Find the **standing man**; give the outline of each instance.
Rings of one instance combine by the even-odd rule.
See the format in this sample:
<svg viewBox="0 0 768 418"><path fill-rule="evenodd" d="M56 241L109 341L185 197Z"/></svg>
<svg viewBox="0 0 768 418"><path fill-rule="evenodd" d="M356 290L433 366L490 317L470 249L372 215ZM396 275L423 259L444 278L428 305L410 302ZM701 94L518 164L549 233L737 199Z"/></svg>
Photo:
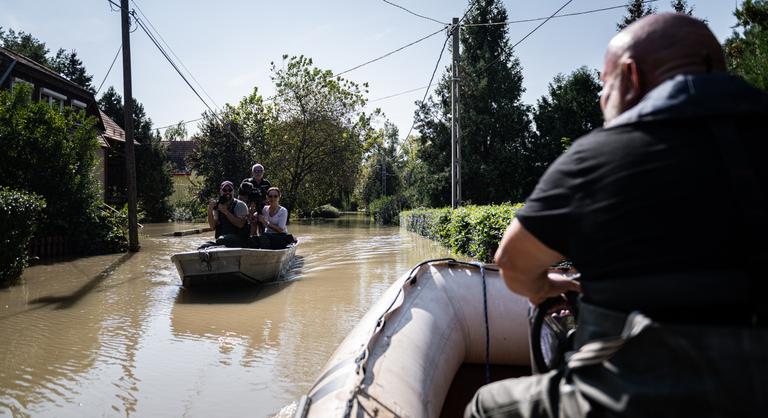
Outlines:
<svg viewBox="0 0 768 418"><path fill-rule="evenodd" d="M271 184L264 176L265 171L263 166L257 163L252 166L252 177L243 180L243 182L247 182L253 185L253 189L250 200L251 203L255 202L257 203L256 214L260 214L263 208L267 203L267 192L271 186Z"/></svg>
<svg viewBox="0 0 768 418"><path fill-rule="evenodd" d="M586 416L679 417L763 416L768 408L768 322L764 265L768 256L768 166L762 160L768 153L768 94L727 73L721 45L703 22L682 14L660 14L642 18L616 35L609 44L601 77L604 86L600 101L606 125L583 137L551 165L503 237L495 259L509 288L536 303L570 290L583 291L575 342L577 350L561 370L493 383L480 389L466 409L466 416L582 417ZM548 266L568 257L581 272L580 283L547 277Z"/></svg>
<svg viewBox="0 0 768 418"><path fill-rule="evenodd" d="M207 219L210 227L215 230L216 244L231 247L242 247L244 240L248 235L246 219L248 215L248 209L245 203L233 197L234 189L234 184L229 181L223 181L220 186L220 196L218 200L214 199L209 202Z"/></svg>

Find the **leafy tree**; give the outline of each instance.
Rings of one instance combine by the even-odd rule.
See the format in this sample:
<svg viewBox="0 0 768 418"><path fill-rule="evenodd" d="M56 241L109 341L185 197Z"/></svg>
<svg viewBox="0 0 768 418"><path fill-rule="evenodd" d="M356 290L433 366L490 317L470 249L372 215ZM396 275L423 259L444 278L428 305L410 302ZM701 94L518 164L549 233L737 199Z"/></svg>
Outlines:
<svg viewBox="0 0 768 418"><path fill-rule="evenodd" d="M100 201L97 181L93 175L98 147L95 129L95 121L83 112L66 108L61 112L52 108L45 103L30 101L29 87L23 85L12 92L0 90L0 142L3 146L3 151L0 155L0 185L39 195L48 203L43 212L44 218L38 230L44 235L62 235L74 240L86 253L125 250L127 246L125 235L119 225L99 210Z"/></svg>
<svg viewBox="0 0 768 418"><path fill-rule="evenodd" d="M91 83L94 76L87 74L87 73L82 61L77 57L77 53L74 49L68 52L60 48L57 52L55 57L50 62L50 67L55 71L59 73L71 81L85 88L95 94L96 92Z"/></svg>
<svg viewBox="0 0 768 418"><path fill-rule="evenodd" d="M303 56L283 57L283 65L280 69L272 62L272 77L276 91L270 111L269 128L263 153L264 159L272 173L270 180L285 191L285 205L289 208L310 208L318 206L341 195L352 195L361 165L364 140L370 129L370 116L363 113L362 109L366 102L367 84L360 85L340 77L334 77L331 71L314 67L311 59Z"/></svg>
<svg viewBox="0 0 768 418"><path fill-rule="evenodd" d="M652 6L646 5L646 1L642 0L632 0L627 5L627 16L623 17L622 21L617 24L617 30L620 31L641 18L655 13L656 9Z"/></svg>
<svg viewBox="0 0 768 418"><path fill-rule="evenodd" d="M768 90L768 2L764 0L745 0L742 4L734 13L737 19L741 33L734 30L733 34L726 41L724 45L730 71L743 77L748 81L761 89Z"/></svg>
<svg viewBox="0 0 768 418"><path fill-rule="evenodd" d="M1 46L33 60L60 74L71 81L95 94L95 90L91 84L93 76L88 74L82 61L78 58L75 50L67 51L60 48L54 57L49 56L49 50L44 42L39 40L30 34L22 31L16 32L11 28L7 32L0 26L0 46Z"/></svg>
<svg viewBox="0 0 768 418"><path fill-rule="evenodd" d="M693 17L694 8L691 5L690 8L686 0L673 0L671 3L673 10L678 13L683 13Z"/></svg>
<svg viewBox="0 0 768 418"><path fill-rule="evenodd" d="M28 33L22 31L16 32L12 29L5 30L0 26L0 45L5 48L27 57L39 63L47 66L49 63L48 55L49 51L45 43L39 40Z"/></svg>
<svg viewBox="0 0 768 418"><path fill-rule="evenodd" d="M522 177L521 149L532 133L528 107L522 103L523 79L520 62L510 50L506 28L501 25L485 26L466 26L461 33L461 118L462 198L476 203L487 203L517 200L524 197L520 181ZM435 90L435 97L420 105L416 112L416 127L420 134L418 157L426 164L428 175L437 188L421 191L430 196L430 203L435 206L448 204L450 200L450 114L450 71L446 71ZM507 12L499 0L478 0L467 18L467 24L506 21Z"/></svg>
<svg viewBox="0 0 768 418"><path fill-rule="evenodd" d="M526 161L531 167L525 171L531 175L527 180L528 185L526 189L530 191L544 171L574 140L602 125L603 119L599 103L599 94L601 87L596 71L590 70L586 67L581 67L566 77L561 74L557 75L549 85L548 94L540 98L533 113L533 117L539 134L529 142Z"/></svg>
<svg viewBox="0 0 768 418"><path fill-rule="evenodd" d="M152 133L152 121L147 116L142 104L133 98L133 107L134 139L141 144L135 148L137 196L140 204L149 219L153 221L166 221L170 215L170 206L167 198L173 193L172 168L165 149L160 142L162 138ZM98 101L102 111L115 121L119 126L124 127L124 115L123 100L121 96L111 85Z"/></svg>
<svg viewBox="0 0 768 418"><path fill-rule="evenodd" d="M433 199L434 196L439 196L440 190L440 186L432 181L432 177L429 172L429 166L418 156L422 153L419 148L421 142L418 137L411 135L401 145L401 154L403 158L402 181L404 185L403 194L406 202L412 207L421 207L430 206L432 201L437 201L440 199Z"/></svg>
<svg viewBox="0 0 768 418"><path fill-rule="evenodd" d="M398 128L390 122L386 122L383 128L374 133L370 151L366 154L356 193L358 202L367 207L371 202L383 196L393 196L401 194L403 187L401 175L404 163L398 148Z"/></svg>
<svg viewBox="0 0 768 418"><path fill-rule="evenodd" d="M167 128L164 134L164 140L168 141L172 141L183 140L187 138L188 132L185 124L183 120L178 122L178 124Z"/></svg>

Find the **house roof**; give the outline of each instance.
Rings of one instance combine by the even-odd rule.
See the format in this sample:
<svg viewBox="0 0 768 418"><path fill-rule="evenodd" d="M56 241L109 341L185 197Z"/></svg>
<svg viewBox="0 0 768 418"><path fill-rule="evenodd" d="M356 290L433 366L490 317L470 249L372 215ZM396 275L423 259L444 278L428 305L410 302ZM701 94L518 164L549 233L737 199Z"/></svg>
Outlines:
<svg viewBox="0 0 768 418"><path fill-rule="evenodd" d="M174 174L188 174L192 172L186 161L187 157L192 153L196 144L196 141L163 141L163 143L166 147L169 159L172 165Z"/></svg>
<svg viewBox="0 0 768 418"><path fill-rule="evenodd" d="M99 110L100 116L105 129L104 133L100 135L108 139L114 140L120 142L125 142L125 131L115 122L106 114L100 109Z"/></svg>
<svg viewBox="0 0 768 418"><path fill-rule="evenodd" d="M31 59L5 48L0 47L0 53L1 53L23 65L30 67L40 72L57 79L65 83L71 87L80 90L83 94L92 96L92 93L78 84L71 81L47 67Z"/></svg>

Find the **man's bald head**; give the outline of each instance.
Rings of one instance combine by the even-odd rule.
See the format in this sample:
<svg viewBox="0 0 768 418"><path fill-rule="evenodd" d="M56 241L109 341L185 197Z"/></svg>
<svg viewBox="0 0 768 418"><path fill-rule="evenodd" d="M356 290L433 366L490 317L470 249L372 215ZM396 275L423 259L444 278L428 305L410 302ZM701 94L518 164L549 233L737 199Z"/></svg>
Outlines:
<svg viewBox="0 0 768 418"><path fill-rule="evenodd" d="M605 85L601 105L607 122L633 106L648 92L666 80L680 74L697 74L726 71L725 59L720 44L706 25L702 21L683 14L665 13L647 16L637 21L623 30L610 41L606 54L604 71L601 75Z"/></svg>

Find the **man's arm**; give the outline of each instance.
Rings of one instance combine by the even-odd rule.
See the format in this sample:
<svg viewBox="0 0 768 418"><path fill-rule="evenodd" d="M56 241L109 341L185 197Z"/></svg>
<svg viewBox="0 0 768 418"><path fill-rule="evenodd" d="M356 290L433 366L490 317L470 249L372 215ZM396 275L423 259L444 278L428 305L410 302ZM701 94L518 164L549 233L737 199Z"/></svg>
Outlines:
<svg viewBox="0 0 768 418"><path fill-rule="evenodd" d="M220 205L219 210L220 215L222 214L227 217L230 222L237 228L242 228L246 225L247 209L245 216L237 216L229 211L226 205Z"/></svg>
<svg viewBox="0 0 768 418"><path fill-rule="evenodd" d="M556 296L567 291L580 291L579 283L569 279L548 277L547 273L550 266L564 259L562 255L548 247L527 231L517 219L513 219L502 239L495 255L495 261L508 288L514 292L526 297L534 304L538 304L550 297Z"/></svg>
<svg viewBox="0 0 768 418"><path fill-rule="evenodd" d="M213 211L215 204L216 206L216 201L211 201L208 206L207 215L207 220L210 227L210 228L214 229L216 228L218 224L218 220L214 217Z"/></svg>

